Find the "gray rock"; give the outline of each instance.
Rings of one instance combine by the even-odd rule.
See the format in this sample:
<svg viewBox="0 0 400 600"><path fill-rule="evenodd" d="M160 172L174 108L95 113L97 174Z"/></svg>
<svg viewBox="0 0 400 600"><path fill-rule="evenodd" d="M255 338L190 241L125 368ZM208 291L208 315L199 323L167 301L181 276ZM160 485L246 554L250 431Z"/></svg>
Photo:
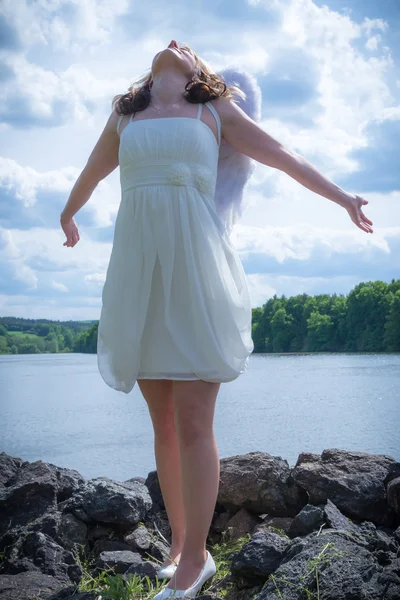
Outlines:
<svg viewBox="0 0 400 600"><path fill-rule="evenodd" d="M160 540L169 545L171 544L171 538L172 534L170 525L166 511L164 509L160 509L157 504L153 503L152 507L143 521L145 525L149 532L154 532L155 537Z"/></svg>
<svg viewBox="0 0 400 600"><path fill-rule="evenodd" d="M256 527L260 522L260 519L252 514L244 508L242 508L233 516L229 520L226 524L225 530L227 539L233 541L245 536L245 535L253 533Z"/></svg>
<svg viewBox="0 0 400 600"><path fill-rule="evenodd" d="M158 564L150 560L143 560L141 556L136 553L135 556L135 561L128 568L123 577L125 580L130 577L136 575L140 577L148 577L152 581L156 581L156 573L159 567Z"/></svg>
<svg viewBox="0 0 400 600"><path fill-rule="evenodd" d="M103 539L96 540L93 546L92 551L93 555L98 556L103 552L124 551L124 550L129 551L133 551L130 545L118 539L109 539L101 538Z"/></svg>
<svg viewBox="0 0 400 600"><path fill-rule="evenodd" d="M56 509L57 487L57 479L55 473L49 468L47 464L41 461L37 461L32 463L24 462L22 465L8 481L7 486L0 490L0 535L3 535L7 530L16 526L26 525L28 522L41 516L45 513Z"/></svg>
<svg viewBox="0 0 400 600"><path fill-rule="evenodd" d="M307 491L310 504L326 503L329 498L345 515L360 520L369 520L377 524L391 526L394 519L394 511L389 507L385 487L388 483L388 476L394 476L400 469L400 465L392 457L384 455L373 455L361 452L328 449L323 451L321 455L306 453L300 454L292 473L292 477L300 487Z"/></svg>
<svg viewBox="0 0 400 600"><path fill-rule="evenodd" d="M318 565L320 597L328 600L400 600L400 531L398 514L400 478L400 464L388 457L326 449L321 456L303 453L292 471L285 460L261 452L222 459L220 492L210 533L219 541L221 532L227 532L232 525L235 538L254 529L251 541L232 557L232 568L223 584L234 584L227 597L231 600L305 600L307 587L316 598L315 566ZM154 580L159 564L168 556L169 546L162 538L170 539L170 526L162 504L156 470L145 479L137 476L121 483L103 477L85 481L78 472L41 462L29 463L2 453L0 458L0 551L4 552L0 582L0 600L98 600L92 593L78 593L77 585L82 574L72 554L76 546L84 545L100 556L92 574L109 567L120 573L125 581L134 574ZM199 599L215 600L221 587L217 585L214 592L204 593ZM43 595L36 591L42 577L44 582ZM375 518L377 511L383 507L384 514L381 520ZM289 533L289 537L274 531L274 527ZM372 514L374 518L366 519L363 514ZM354 513L363 499L364 506Z"/></svg>
<svg viewBox="0 0 400 600"><path fill-rule="evenodd" d="M197 595L196 600L221 600L223 599L217 596L212 596L208 594L204 595L198 596Z"/></svg>
<svg viewBox="0 0 400 600"><path fill-rule="evenodd" d="M212 528L215 532L220 533L221 533L226 530L226 528L227 524L233 515L228 511L224 511L224 512L217 514L219 513L214 513L212 524Z"/></svg>
<svg viewBox="0 0 400 600"><path fill-rule="evenodd" d="M6 485L11 478L16 474L18 470L24 462L22 459L15 457L10 456L4 452L0 452L0 488Z"/></svg>
<svg viewBox="0 0 400 600"><path fill-rule="evenodd" d="M89 542L92 542L104 538L112 538L115 534L114 526L110 525L105 525L96 523L89 527L87 538Z"/></svg>
<svg viewBox="0 0 400 600"><path fill-rule="evenodd" d="M127 533L124 537L124 541L133 547L139 550L148 550L152 543L152 537L148 529L143 525L138 525L134 530Z"/></svg>
<svg viewBox="0 0 400 600"><path fill-rule="evenodd" d="M143 525L139 525L134 530L127 533L123 538L125 543L129 544L130 548L136 551L143 553L147 556L163 561L167 558L169 550L169 546L162 541L158 534L150 530Z"/></svg>
<svg viewBox="0 0 400 600"><path fill-rule="evenodd" d="M51 509L50 511L32 520L26 525L17 526L9 529L0 539L0 551L4 551L7 546L11 546L13 544L20 538L30 532L38 531L39 532L44 533L53 538L54 540L59 542L58 537L58 532L61 520L61 515L58 511Z"/></svg>
<svg viewBox="0 0 400 600"><path fill-rule="evenodd" d="M290 543L280 566L273 574L255 600L278 600L282 597L286 600L302 600L312 594L317 595L317 587L316 568L318 570L319 595L326 600L376 600L384 598L390 600L394 600L396 596L384 596L387 580L384 575L382 567L378 564L373 555L363 548L349 540L342 532L331 529L320 534L314 533L305 538L296 538ZM400 587L396 592L400 595Z"/></svg>
<svg viewBox="0 0 400 600"><path fill-rule="evenodd" d="M146 485L146 478L145 478L141 476L135 476L124 481L122 482L128 485L133 485L134 488L137 482L139 482L142 484Z"/></svg>
<svg viewBox="0 0 400 600"><path fill-rule="evenodd" d="M397 543L400 544L400 526L393 532L393 536Z"/></svg>
<svg viewBox="0 0 400 600"><path fill-rule="evenodd" d="M103 569L112 568L115 573L125 573L130 566L142 561L140 554L125 550L120 551L107 551L101 552L97 559L96 563L99 569Z"/></svg>
<svg viewBox="0 0 400 600"><path fill-rule="evenodd" d="M326 505L324 509L324 513L328 524L331 528L339 530L346 530L350 533L357 535L359 533L359 529L351 520L341 513L341 512L335 505L332 501L328 499Z"/></svg>
<svg viewBox="0 0 400 600"><path fill-rule="evenodd" d="M267 527L272 531L277 530L276 533L279 533L280 530L284 535L289 535L289 531L293 518L289 517L273 517L271 518L267 515L263 516L263 520L260 524L255 527L255 532L261 529L265 529Z"/></svg>
<svg viewBox="0 0 400 600"><path fill-rule="evenodd" d="M45 600L97 600L98 595L90 592L80 592L73 586L69 586L66 588L64 588L58 592L49 596L47 596Z"/></svg>
<svg viewBox="0 0 400 600"><path fill-rule="evenodd" d="M0 574L0 594L1 600L32 600L35 598L45 598L47 594L51 593L59 589L62 584L57 578L37 572L24 572L13 575L9 574Z"/></svg>
<svg viewBox="0 0 400 600"><path fill-rule="evenodd" d="M247 454L220 459L220 481L218 497L218 502L227 508L246 508L252 512L259 514L267 513L271 516L294 517L307 502L307 495L294 481L291 476L291 470L286 460L261 452L251 452Z"/></svg>
<svg viewBox="0 0 400 600"><path fill-rule="evenodd" d="M289 537L293 538L295 537L307 535L320 528L324 521L324 513L322 509L309 504L307 504L293 519L290 525L288 532Z"/></svg>
<svg viewBox="0 0 400 600"><path fill-rule="evenodd" d="M67 468L59 467L51 463L46 463L49 468L54 472L57 480L57 502L63 502L79 490L85 482L85 478L76 470Z"/></svg>
<svg viewBox="0 0 400 600"><path fill-rule="evenodd" d="M150 495L154 504L161 509L165 509L165 506L160 487L158 477L157 471L150 471L145 481L145 484L148 489Z"/></svg>
<svg viewBox="0 0 400 600"><path fill-rule="evenodd" d="M351 536L352 541L364 547L371 552L376 552L380 551L389 552L395 554L399 549L399 545L393 534L390 535L384 531L379 530L373 523L366 521L356 526L356 533Z"/></svg>
<svg viewBox="0 0 400 600"><path fill-rule="evenodd" d="M390 506L397 518L397 524L400 519L400 476L393 479L387 483L387 497L389 508Z"/></svg>
<svg viewBox="0 0 400 600"><path fill-rule="evenodd" d="M80 546L86 546L87 531L88 531L87 525L72 514L72 513L60 514L60 521L57 533L56 534L62 546L68 550L72 550Z"/></svg>
<svg viewBox="0 0 400 600"><path fill-rule="evenodd" d="M225 600L252 600L261 590L263 586L259 585L251 588L240 589L231 590L228 596L225 597ZM213 599L213 596L206 596L203 598L208 598ZM200 597L195 600L200 600L203 596Z"/></svg>
<svg viewBox="0 0 400 600"><path fill-rule="evenodd" d="M26 571L39 571L43 573L57 578L60 582L69 583L71 581L75 583L79 582L82 575L81 568L76 563L73 555L60 546L51 538L45 534L38 532L30 532L18 539L16 543L6 549L2 567L4 572L10 574L15 574Z"/></svg>
<svg viewBox="0 0 400 600"><path fill-rule="evenodd" d="M133 525L143 520L153 504L146 486L139 482L128 484L114 481L106 477L99 477L88 481L69 499L62 504L62 512L73 512L79 519L107 523Z"/></svg>
<svg viewBox="0 0 400 600"><path fill-rule="evenodd" d="M231 571L233 579L245 579L249 582L254 584L267 579L269 575L275 571L279 567L289 543L289 540L267 529L256 531L248 543L244 545L240 551L233 556L231 564Z"/></svg>
<svg viewBox="0 0 400 600"><path fill-rule="evenodd" d="M48 597L46 597L46 600L69 600L76 593L78 593L76 586L72 585L65 587Z"/></svg>

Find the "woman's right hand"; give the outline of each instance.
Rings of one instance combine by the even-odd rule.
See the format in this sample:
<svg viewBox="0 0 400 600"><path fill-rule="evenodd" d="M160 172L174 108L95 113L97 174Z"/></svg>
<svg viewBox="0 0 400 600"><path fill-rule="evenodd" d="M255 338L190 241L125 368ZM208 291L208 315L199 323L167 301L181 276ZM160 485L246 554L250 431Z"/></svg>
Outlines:
<svg viewBox="0 0 400 600"><path fill-rule="evenodd" d="M67 238L63 245L67 247L73 247L77 244L80 239L78 227L76 223L73 217L67 220L60 218L60 223L63 230Z"/></svg>
<svg viewBox="0 0 400 600"><path fill-rule="evenodd" d="M67 202L63 210L60 215L60 223L67 239L63 245L67 247L74 247L80 239L78 228L74 218L69 216L77 213L89 199L94 190L100 181L110 174L119 165L119 159L118 155L119 147L119 136L116 130L119 117L113 110L84 168L75 183L71 191Z"/></svg>
<svg viewBox="0 0 400 600"><path fill-rule="evenodd" d="M363 213L362 207L368 204L369 201L358 195L350 195L347 203L345 207L353 223L362 230L368 233L374 233L372 228L373 222Z"/></svg>

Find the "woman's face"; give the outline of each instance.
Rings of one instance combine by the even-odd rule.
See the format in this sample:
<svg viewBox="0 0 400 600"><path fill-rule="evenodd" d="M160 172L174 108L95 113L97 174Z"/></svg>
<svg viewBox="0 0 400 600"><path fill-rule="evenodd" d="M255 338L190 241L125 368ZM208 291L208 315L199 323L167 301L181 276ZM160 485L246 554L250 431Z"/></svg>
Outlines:
<svg viewBox="0 0 400 600"><path fill-rule="evenodd" d="M164 68L172 67L179 70L190 78L191 78L196 68L197 62L195 57L190 48L181 42L176 42L175 40L171 40L170 44L164 49L156 54L153 59L152 66L152 71L153 75L159 72Z"/></svg>

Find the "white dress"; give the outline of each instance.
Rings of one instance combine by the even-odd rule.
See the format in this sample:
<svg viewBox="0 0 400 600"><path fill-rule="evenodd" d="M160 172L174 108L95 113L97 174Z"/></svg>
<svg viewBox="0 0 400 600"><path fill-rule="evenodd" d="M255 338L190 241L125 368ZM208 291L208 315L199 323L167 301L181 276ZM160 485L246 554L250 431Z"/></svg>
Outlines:
<svg viewBox="0 0 400 600"><path fill-rule="evenodd" d="M230 382L247 369L249 357L254 348L252 337L252 310L245 273L239 257L215 209L214 197L219 149L219 145L213 132L201 118L203 104L199 104L197 117L176 117L130 120L120 134L119 160L122 197L115 224L113 244L102 295L102 306L98 330L97 357L99 371L106 384L116 390L129 393L138 379L204 380L210 382ZM220 143L220 119L212 104L205 103L216 119Z"/></svg>

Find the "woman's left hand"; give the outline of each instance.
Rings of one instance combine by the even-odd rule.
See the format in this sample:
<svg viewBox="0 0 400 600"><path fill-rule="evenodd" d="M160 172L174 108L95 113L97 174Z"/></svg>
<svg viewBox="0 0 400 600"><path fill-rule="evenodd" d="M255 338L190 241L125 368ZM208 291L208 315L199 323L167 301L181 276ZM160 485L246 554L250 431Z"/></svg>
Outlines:
<svg viewBox="0 0 400 600"><path fill-rule="evenodd" d="M345 206L351 219L359 228L368 233L373 233L372 225L372 221L366 217L366 216L363 212L361 207L369 203L368 201L357 195L355 195L350 197L348 202Z"/></svg>

